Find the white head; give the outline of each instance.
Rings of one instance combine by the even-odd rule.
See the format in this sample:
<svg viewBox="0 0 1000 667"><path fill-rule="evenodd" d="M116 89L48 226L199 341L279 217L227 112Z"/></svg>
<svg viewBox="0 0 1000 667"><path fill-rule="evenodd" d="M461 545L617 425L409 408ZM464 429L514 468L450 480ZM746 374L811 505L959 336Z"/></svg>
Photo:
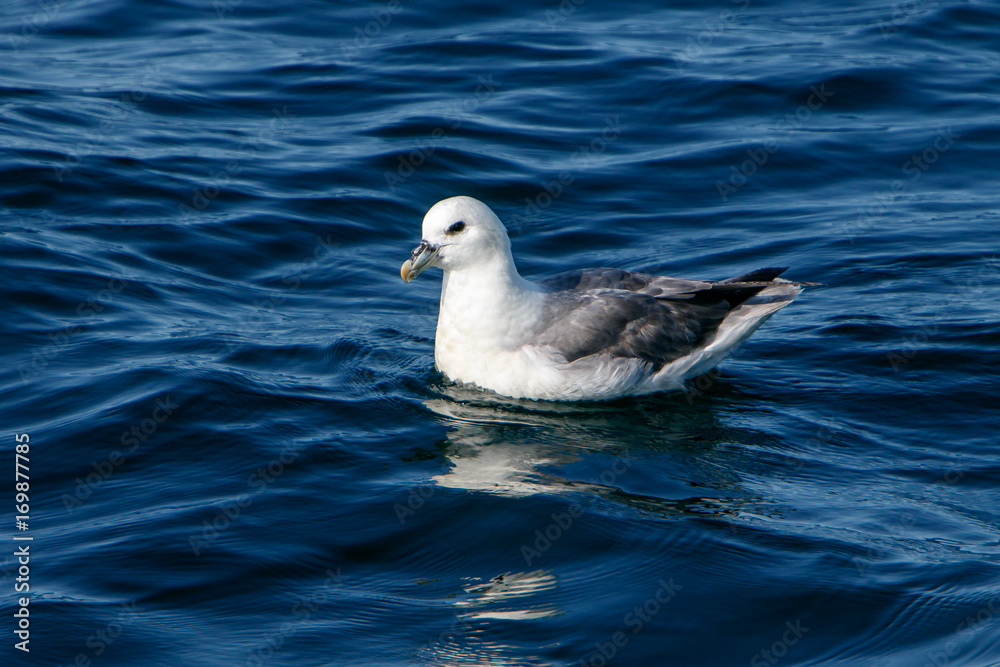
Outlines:
<svg viewBox="0 0 1000 667"><path fill-rule="evenodd" d="M407 283L428 267L435 266L447 271L459 271L466 268L483 266L501 261L505 267L511 260L509 239L503 224L490 208L480 201L466 196L457 196L440 201L429 210L423 219L421 243L413 251L410 258L401 266L401 276Z"/></svg>

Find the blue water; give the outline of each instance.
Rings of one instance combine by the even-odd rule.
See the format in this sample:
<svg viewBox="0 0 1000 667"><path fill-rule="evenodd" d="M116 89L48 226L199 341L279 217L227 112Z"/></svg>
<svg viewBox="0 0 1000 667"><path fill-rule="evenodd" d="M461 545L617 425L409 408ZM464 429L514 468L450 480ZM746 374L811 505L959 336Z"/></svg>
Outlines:
<svg viewBox="0 0 1000 667"><path fill-rule="evenodd" d="M521 4L395 0L371 3L150 0L7 0L0 11L0 332L0 408L4 477L12 481L17 434L29 435L29 530L16 529L13 481L4 485L3 633L4 665L808 665L1000 665L1000 385L1000 7L996 2L747 0L706 4L569 0ZM483 199L508 225L519 268L529 278L586 266L611 266L695 278L723 278L762 266L788 266L791 279L820 282L769 322L715 374L681 392L596 405L516 401L451 385L432 368L439 271L403 285L397 270L419 239L421 216L435 201L458 193ZM30 654L15 649L18 566L15 547L30 544Z"/></svg>

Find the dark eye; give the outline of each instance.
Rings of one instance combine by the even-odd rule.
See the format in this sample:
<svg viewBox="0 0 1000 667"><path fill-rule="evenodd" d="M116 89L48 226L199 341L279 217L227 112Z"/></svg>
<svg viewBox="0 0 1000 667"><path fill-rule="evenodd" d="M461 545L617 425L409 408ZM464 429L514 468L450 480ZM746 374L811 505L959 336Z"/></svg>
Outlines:
<svg viewBox="0 0 1000 667"><path fill-rule="evenodd" d="M452 224L446 231L447 234L456 234L462 232L465 228L465 224L463 221L459 221Z"/></svg>

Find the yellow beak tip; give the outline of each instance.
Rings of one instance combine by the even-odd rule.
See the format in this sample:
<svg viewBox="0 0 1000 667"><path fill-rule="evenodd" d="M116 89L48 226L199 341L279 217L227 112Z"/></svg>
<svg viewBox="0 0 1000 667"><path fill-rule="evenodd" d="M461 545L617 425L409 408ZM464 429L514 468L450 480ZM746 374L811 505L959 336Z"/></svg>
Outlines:
<svg viewBox="0 0 1000 667"><path fill-rule="evenodd" d="M411 260L405 260L400 269L400 274L403 281L407 283L410 281L410 271L412 263Z"/></svg>

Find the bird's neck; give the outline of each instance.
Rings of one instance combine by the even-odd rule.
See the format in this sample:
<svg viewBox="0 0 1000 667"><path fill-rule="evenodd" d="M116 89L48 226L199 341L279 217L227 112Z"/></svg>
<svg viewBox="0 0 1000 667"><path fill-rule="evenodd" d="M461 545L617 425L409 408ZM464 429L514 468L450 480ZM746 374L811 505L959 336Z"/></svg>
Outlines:
<svg viewBox="0 0 1000 667"><path fill-rule="evenodd" d="M442 289L442 298L452 296L458 298L480 295L510 296L515 298L525 291L537 292L537 287L532 283L522 278L517 270L512 258L509 254L505 257L501 256L462 270L445 271Z"/></svg>
<svg viewBox="0 0 1000 667"><path fill-rule="evenodd" d="M443 278L439 320L439 324L447 323L451 335L468 336L474 335L481 340L487 338L507 340L516 328L512 326L519 317L527 315L535 308L541 294L540 288L519 275L512 258L508 255L476 266L470 269L446 271Z"/></svg>

